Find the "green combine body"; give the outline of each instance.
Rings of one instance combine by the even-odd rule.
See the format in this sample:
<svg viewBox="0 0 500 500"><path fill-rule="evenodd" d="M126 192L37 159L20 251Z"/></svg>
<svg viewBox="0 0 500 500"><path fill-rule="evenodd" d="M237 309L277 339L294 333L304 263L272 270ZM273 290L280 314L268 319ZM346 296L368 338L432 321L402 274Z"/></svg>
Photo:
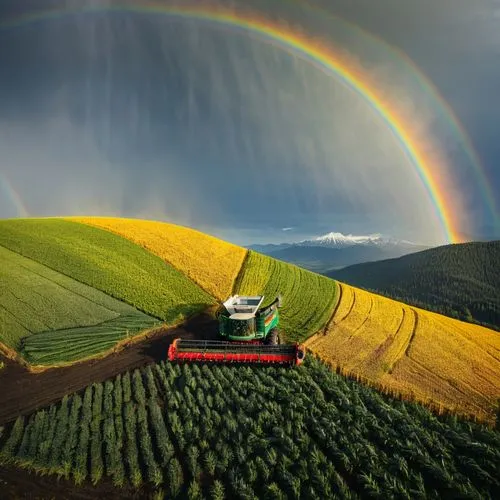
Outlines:
<svg viewBox="0 0 500 500"><path fill-rule="evenodd" d="M223 340L205 340L175 339L170 346L168 352L169 361L195 362L242 363L284 364L298 366L304 361L306 352L305 347L298 344L280 345L280 339L278 334L280 297L266 307L261 307L264 300L264 296L241 296L235 295L226 300L218 313L219 325L219 333Z"/></svg>
<svg viewBox="0 0 500 500"><path fill-rule="evenodd" d="M279 308L281 305L281 300L279 297L271 304L265 307L260 307L265 297L261 296L241 296L235 295L224 302L224 308L219 314L219 333L225 340L245 342L252 341L259 341L270 344L279 344L278 328L279 324Z"/></svg>

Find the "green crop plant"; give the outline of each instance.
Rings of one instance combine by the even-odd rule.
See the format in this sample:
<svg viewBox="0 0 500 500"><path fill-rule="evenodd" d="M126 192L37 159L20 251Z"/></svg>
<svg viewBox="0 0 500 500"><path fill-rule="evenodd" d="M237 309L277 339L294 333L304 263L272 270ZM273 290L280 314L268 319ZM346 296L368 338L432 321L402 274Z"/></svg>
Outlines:
<svg viewBox="0 0 500 500"><path fill-rule="evenodd" d="M58 404L7 425L0 441L0 462L11 462L43 472L70 475L78 484L87 478L96 482L107 476L117 485L140 489L146 482L148 490L162 488L169 498L294 498L421 497L445 497L490 498L500 486L497 473L500 462L500 434L488 427L453 417L438 416L418 404L394 399L333 372L314 357L308 357L302 366L293 370L265 366L173 365L166 361L89 387L82 393L68 396ZM47 455L44 443L52 437L52 448Z"/></svg>
<svg viewBox="0 0 500 500"><path fill-rule="evenodd" d="M94 485L98 483L102 477L104 472L104 467L102 455L102 443L103 437L101 431L102 408L103 400L103 388L102 384L95 384L94 388L92 406L92 419L90 425L90 436L91 441L90 446L91 474L91 480Z"/></svg>
<svg viewBox="0 0 500 500"><path fill-rule="evenodd" d="M142 477L137 446L136 429L137 418L135 409L132 402L127 402L124 407L125 446L125 460L128 468L129 476L133 486L137 487L142 484Z"/></svg>

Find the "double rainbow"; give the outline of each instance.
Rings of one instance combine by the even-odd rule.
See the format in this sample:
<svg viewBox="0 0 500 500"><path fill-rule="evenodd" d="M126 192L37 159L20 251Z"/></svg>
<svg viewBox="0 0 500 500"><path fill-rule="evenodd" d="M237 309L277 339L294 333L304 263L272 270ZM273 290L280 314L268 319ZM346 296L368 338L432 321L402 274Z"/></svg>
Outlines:
<svg viewBox="0 0 500 500"><path fill-rule="evenodd" d="M460 229L459 221L461 214L457 208L459 204L445 191L451 180L440 179L437 174L436 161L411 131L411 127L392 105L378 94L365 75L342 57L336 54L332 48L315 40L285 24L258 17L255 13L239 12L216 7L167 5L158 3L124 3L102 7L68 8L35 12L20 16L0 24L0 29L8 29L45 20L56 19L73 14L109 11L126 11L140 13L163 15L171 17L193 19L231 27L252 35L257 35L263 40L304 59L339 80L363 98L380 117L397 139L424 186L434 209L447 242L460 242Z"/></svg>

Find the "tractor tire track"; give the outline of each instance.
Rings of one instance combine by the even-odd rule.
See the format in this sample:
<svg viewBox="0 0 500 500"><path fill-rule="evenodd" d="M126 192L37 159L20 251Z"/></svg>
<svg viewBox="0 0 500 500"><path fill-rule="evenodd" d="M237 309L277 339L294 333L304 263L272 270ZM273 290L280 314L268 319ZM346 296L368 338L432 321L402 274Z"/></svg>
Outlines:
<svg viewBox="0 0 500 500"><path fill-rule="evenodd" d="M412 311L414 315L415 320L413 329L409 338L408 343L406 347L404 352L404 356L409 357L409 351L417 331L418 326L419 318L417 311L413 308L410 308Z"/></svg>

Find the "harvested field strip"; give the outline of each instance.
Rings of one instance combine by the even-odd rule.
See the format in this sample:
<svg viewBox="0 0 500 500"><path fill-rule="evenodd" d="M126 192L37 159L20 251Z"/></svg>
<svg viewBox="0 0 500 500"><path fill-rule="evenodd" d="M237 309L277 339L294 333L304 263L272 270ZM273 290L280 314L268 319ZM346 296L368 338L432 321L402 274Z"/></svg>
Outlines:
<svg viewBox="0 0 500 500"><path fill-rule="evenodd" d="M420 498L443 497L492 498L500 485L496 473L500 461L498 433L476 424L437 417L421 406L384 397L374 390L335 374L313 357L309 357L301 367L295 370L257 366L181 365L163 362L119 375L102 383L95 383L80 393L67 396L60 402L9 424L0 440L0 461L53 476L71 479L77 484L109 482L120 488L127 496L141 498L158 488L158 495L174 498L223 498L212 494L216 488L228 498L260 498L286 498L288 490L297 498L331 498L340 491L345 498L374 496L376 490L382 498L402 497L410 491Z"/></svg>
<svg viewBox="0 0 500 500"><path fill-rule="evenodd" d="M374 304L373 298L371 296L367 302L369 305L368 310L366 313L365 317L359 326L354 330L353 335L354 335L360 331L364 328L367 322L369 322L373 315L372 313ZM351 309L351 314L353 314L353 312ZM354 306L355 302L353 302Z"/></svg>
<svg viewBox="0 0 500 500"><path fill-rule="evenodd" d="M195 283L161 259L128 240L110 232L75 222L57 219L17 219L0 222L0 244L24 256L35 260L55 270L123 301L148 314L173 324L214 303L214 299L198 287ZM84 326L84 323L72 326Z"/></svg>
<svg viewBox="0 0 500 500"><path fill-rule="evenodd" d="M280 311L281 321L281 328L288 341L302 341L322 328L327 324L337 303L338 297L338 288L335 281L257 253L250 251L241 277L241 281L237 284L236 293L243 295L264 294L268 303L274 300L279 293L283 298L283 307Z"/></svg>
<svg viewBox="0 0 500 500"><path fill-rule="evenodd" d="M342 300L325 334L314 337L308 345L311 350L346 373L356 375L388 391L396 391L410 398L416 397L423 402L430 402L490 421L494 418L497 401L500 396L500 336L494 331L407 306L389 299L342 284ZM346 291L351 288L351 295Z"/></svg>
<svg viewBox="0 0 500 500"><path fill-rule="evenodd" d="M104 229L126 238L156 255L183 273L218 300L225 300L231 293L232 288L245 259L246 249L223 241L195 230L167 223L132 219L90 217L70 219Z"/></svg>
<svg viewBox="0 0 500 500"><path fill-rule="evenodd" d="M347 314L341 321L341 323L347 323L351 332L351 336L355 334L365 323L368 319L373 306L373 302L369 294L360 290L352 290L352 301Z"/></svg>
<svg viewBox="0 0 500 500"><path fill-rule="evenodd" d="M342 285L343 287L342 289L344 294L348 297L350 297L350 301L345 302L347 307L343 314L338 313L339 322L345 320L353 310L355 303L355 295L354 290L350 287L346 288L346 287ZM339 286L341 286L340 284L339 282Z"/></svg>
<svg viewBox="0 0 500 500"><path fill-rule="evenodd" d="M335 310L332 316L331 321L332 324L338 324L342 321L348 316L352 309L354 305L354 293L353 288L349 286L339 282L337 282L338 291L338 302Z"/></svg>

